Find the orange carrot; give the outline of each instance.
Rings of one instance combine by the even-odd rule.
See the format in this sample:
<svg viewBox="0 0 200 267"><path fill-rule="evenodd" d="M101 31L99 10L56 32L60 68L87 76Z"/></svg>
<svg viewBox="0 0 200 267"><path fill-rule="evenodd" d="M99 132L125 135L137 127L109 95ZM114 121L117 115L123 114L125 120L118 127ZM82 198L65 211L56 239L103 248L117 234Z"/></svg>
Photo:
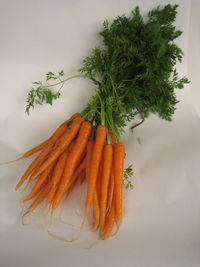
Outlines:
<svg viewBox="0 0 200 267"><path fill-rule="evenodd" d="M70 118L61 124L62 125L63 124L67 124L68 127L70 123L78 117L80 116L80 113L74 113Z"/></svg>
<svg viewBox="0 0 200 267"><path fill-rule="evenodd" d="M94 194L93 203L93 226L92 231L94 231L94 232L98 229L100 213L99 202L98 198L97 189L96 189ZM86 179L88 182L90 170L91 164L92 155L94 142L93 141L89 141L87 145L86 156Z"/></svg>
<svg viewBox="0 0 200 267"><path fill-rule="evenodd" d="M104 146L103 168L102 175L101 189L100 208L100 230L103 231L104 225L105 224L106 212L107 200L108 188L110 177L112 164L113 150L111 143Z"/></svg>
<svg viewBox="0 0 200 267"><path fill-rule="evenodd" d="M111 207L113 197L114 189L114 170L113 165L112 163L112 167L110 181L109 185L108 198L107 210L106 212L108 213Z"/></svg>
<svg viewBox="0 0 200 267"><path fill-rule="evenodd" d="M79 174L78 179L78 184L81 186L85 178L85 170L84 170Z"/></svg>
<svg viewBox="0 0 200 267"><path fill-rule="evenodd" d="M105 226L104 231L103 238L104 240L108 238L109 237L114 225L115 219L115 203L114 199L113 199L110 211L109 212L108 217L107 217Z"/></svg>
<svg viewBox="0 0 200 267"><path fill-rule="evenodd" d="M28 201L34 197L40 190L46 182L47 181L49 180L49 176L51 173L53 169L55 163L53 163L41 174L36 183L32 189L30 195L22 201L24 202Z"/></svg>
<svg viewBox="0 0 200 267"><path fill-rule="evenodd" d="M47 204L52 202L52 200L56 191L56 188L58 184L59 183L63 173L66 162L67 156L68 158L69 153L68 151L64 151L61 155L56 163L55 167L53 171L51 182L51 188L48 194L46 201Z"/></svg>
<svg viewBox="0 0 200 267"><path fill-rule="evenodd" d="M102 125L99 125L97 129L96 137L93 148L92 154L91 165L89 174L88 185L87 195L85 203L85 217L86 217L90 209L93 199L95 192L97 176L98 176L98 171L102 155L104 143L105 143L106 135L106 127Z"/></svg>
<svg viewBox="0 0 200 267"><path fill-rule="evenodd" d="M44 187L36 198L33 202L28 209L27 213L28 213L34 210L44 199L48 193L50 189L51 185L50 181L49 183L47 183L45 187Z"/></svg>
<svg viewBox="0 0 200 267"><path fill-rule="evenodd" d="M42 163L47 159L53 148L53 143L50 143L46 146L48 146L48 150L47 148L43 149L47 151L45 152L48 152L48 154L42 158L41 157L40 163L39 161L37 165L34 169L30 175L30 177L25 187L24 186L24 191L26 191L30 184L37 178L39 177L34 177L35 174L39 166L41 166Z"/></svg>
<svg viewBox="0 0 200 267"><path fill-rule="evenodd" d="M25 153L23 155L21 158L22 160L22 158L26 158L30 156L43 149L44 149L44 147L48 144L48 140L46 140L37 146L31 149Z"/></svg>
<svg viewBox="0 0 200 267"><path fill-rule="evenodd" d="M69 145L75 137L83 121L83 119L81 118L77 118L76 120L72 122L72 123L68 128L68 129L65 133L61 138L58 143L56 147L52 152L48 158L38 169L34 175L33 178L37 177L40 173L44 171L50 164L56 160L59 156Z"/></svg>
<svg viewBox="0 0 200 267"><path fill-rule="evenodd" d="M22 177L16 186L16 188L14 189L18 190L19 188L32 172L38 165L41 161L43 161L52 149L53 145L54 144L50 144L44 148L36 158L30 165L27 170Z"/></svg>
<svg viewBox="0 0 200 267"><path fill-rule="evenodd" d="M96 189L94 195L93 199L93 203L92 201L93 205L93 226L92 231L94 232L98 229L100 218L100 207L98 197L97 191Z"/></svg>
<svg viewBox="0 0 200 267"><path fill-rule="evenodd" d="M100 201L101 193L101 187L102 177L103 163L103 154L101 160L99 167L97 179L97 185L96 183L97 190L98 198Z"/></svg>
<svg viewBox="0 0 200 267"><path fill-rule="evenodd" d="M53 201L52 210L52 212L56 209L58 205L66 191L66 189L71 180L79 159L81 155L86 147L89 138L91 133L92 128L92 124L86 121L84 122L83 122L77 138L70 154L67 160L65 168L62 179L57 192ZM79 118L75 121L76 123L79 119Z"/></svg>
<svg viewBox="0 0 200 267"><path fill-rule="evenodd" d="M94 143L91 139L89 142L88 140L86 151L86 180L90 179L89 178L89 173L91 164L91 160L92 156L93 146Z"/></svg>
<svg viewBox="0 0 200 267"><path fill-rule="evenodd" d="M122 219L122 197L123 179L123 174L124 162L125 148L123 143L119 142L114 147L114 187L115 203L115 207L116 217L118 224L118 228L120 227Z"/></svg>
<svg viewBox="0 0 200 267"><path fill-rule="evenodd" d="M24 153L22 157L19 158L22 159L28 157L41 150L49 143L50 139L55 139L53 138L57 137L56 140L59 136L59 133L57 132L61 132L61 134L63 133L61 129L59 128L64 128L69 125L68 124L80 115L79 113L74 113L76 114L73 114L70 118L60 125L50 138L46 140L37 146L31 149L25 153ZM64 125L65 127L63 127Z"/></svg>
<svg viewBox="0 0 200 267"><path fill-rule="evenodd" d="M110 130L110 134L111 144L116 144L116 139L112 131L113 130Z"/></svg>
<svg viewBox="0 0 200 267"><path fill-rule="evenodd" d="M70 186L74 183L75 183L79 176L84 170L85 172L85 169L86 163L85 158L78 166L75 171L74 170L73 176L70 181L66 187L66 190L68 190Z"/></svg>
<svg viewBox="0 0 200 267"><path fill-rule="evenodd" d="M80 115L79 113L74 113L76 114L73 114L70 118L60 125L50 138L49 141L55 143L64 133L68 127L69 122L70 123Z"/></svg>

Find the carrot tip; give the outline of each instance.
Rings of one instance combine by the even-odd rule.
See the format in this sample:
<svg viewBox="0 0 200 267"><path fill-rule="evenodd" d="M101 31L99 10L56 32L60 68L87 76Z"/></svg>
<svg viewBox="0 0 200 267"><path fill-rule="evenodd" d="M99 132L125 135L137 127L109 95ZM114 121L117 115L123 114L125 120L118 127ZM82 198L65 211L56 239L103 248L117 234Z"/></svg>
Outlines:
<svg viewBox="0 0 200 267"><path fill-rule="evenodd" d="M4 162L0 163L0 166L11 164L17 162L22 159L23 159L23 155L22 157L18 158L15 160L10 161L6 162Z"/></svg>

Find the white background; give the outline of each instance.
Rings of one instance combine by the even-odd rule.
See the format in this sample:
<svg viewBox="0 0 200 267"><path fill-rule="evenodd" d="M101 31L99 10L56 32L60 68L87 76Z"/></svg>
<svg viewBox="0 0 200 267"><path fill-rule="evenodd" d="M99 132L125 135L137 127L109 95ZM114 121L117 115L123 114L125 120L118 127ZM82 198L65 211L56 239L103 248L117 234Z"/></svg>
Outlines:
<svg viewBox="0 0 200 267"><path fill-rule="evenodd" d="M177 42L184 52L183 64L176 66L180 75L188 75L192 82L182 90L177 92L177 96L180 101L173 122L165 122L153 115L131 134L128 128L123 138L126 148L126 166L132 162L134 166L134 191L124 193L124 210L123 223L118 236L105 242L101 242L92 249L86 249L91 235L84 232L80 241L74 244L64 244L49 237L45 231L38 230L33 224L26 227L21 225L20 193L14 191L15 185L33 158L11 165L0 167L0 267L35 266L39 267L68 266L121 266L148 267L152 266L167 267L195 267L200 265L200 241L199 237L200 217L199 207L200 195L199 165L200 151L200 119L199 88L200 54L199 50L200 36L200 21L199 17L200 1L196 0L189 1L185 0L173 1L98 0L72 1L34 0L0 1L0 73L1 77L0 88L0 162L10 160L47 138L58 125L73 113L83 109L94 89L90 82L80 79L70 81L63 89L62 98L56 101L53 106L43 106L35 109L28 118L24 111L27 93L33 81L41 80L46 72L64 70L67 75L76 74L84 57L90 53L92 48L99 45L101 40L96 33L101 30L103 19L110 19L123 13L128 14L136 5L140 6L142 15L159 4L179 3L176 26L184 32Z"/></svg>

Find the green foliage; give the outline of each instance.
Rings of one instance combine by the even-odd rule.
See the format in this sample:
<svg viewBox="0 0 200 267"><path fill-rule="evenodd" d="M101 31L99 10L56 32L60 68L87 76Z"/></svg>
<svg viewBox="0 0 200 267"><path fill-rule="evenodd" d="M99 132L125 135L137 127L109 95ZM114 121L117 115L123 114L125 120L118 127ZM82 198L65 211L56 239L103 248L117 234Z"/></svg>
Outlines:
<svg viewBox="0 0 200 267"><path fill-rule="evenodd" d="M30 110L30 108L34 109L35 104L41 105L44 103L52 105L53 101L54 100L60 97L60 91L63 86L63 84L61 78L64 74L64 72L62 69L57 75L52 72L50 72L46 73L46 81L52 80L56 80L60 81L56 84L53 85L61 85L60 86L60 88L55 93L50 89L48 88L52 86L52 85L45 85L41 82L33 82L33 83L35 87L30 90L28 94L26 109L26 112L29 116Z"/></svg>
<svg viewBox="0 0 200 267"><path fill-rule="evenodd" d="M159 7L149 12L147 21L145 23L137 6L130 16L123 15L118 17L112 22L105 21L103 25L103 29L100 33L103 39L104 48L95 48L90 56L86 57L83 61L83 66L79 71L83 73L97 86L97 90L105 106L106 125L113 130L112 125L115 125L121 133L127 122L133 119L137 113L137 108L147 117L150 112L156 113L163 119L170 121L174 113L177 102L176 96L174 90L183 88L185 84L189 82L185 77L179 79L175 66L177 62L182 60L183 52L173 41L181 35L181 31L175 29L174 23L177 12L177 5L167 5L162 9ZM89 103L86 119L90 117L94 109Z"/></svg>
<svg viewBox="0 0 200 267"><path fill-rule="evenodd" d="M57 75L50 71L46 75L46 81L53 80L57 82L50 85L46 85L41 82L34 82L35 87L31 89L28 95L26 110L28 114L35 104L41 104L45 103L52 104L53 100L60 97L60 91L66 81L72 78L79 77L86 77L94 83L95 87L95 95L91 97L88 104L81 114L84 119L91 121L94 125L105 124L107 128L112 130L118 141L125 125L141 112L146 118L151 113L155 113L163 119L170 121L176 109L177 99L175 93L175 89L181 89L190 81L185 77L179 78L176 69L176 65L177 61L181 62L183 55L183 51L173 41L183 33L179 30L176 30L174 23L177 13L177 5L172 6L170 4L163 7L159 7L149 12L146 20L144 20L140 13L139 7L137 7L131 12L130 16L123 15L116 18L111 22L107 21L103 22L103 28L100 34L102 38L103 46L94 48L92 53L83 60L83 65L79 70L80 74L63 79L64 73L62 69ZM59 88L55 93L49 88L53 86L59 86Z"/></svg>
<svg viewBox="0 0 200 267"><path fill-rule="evenodd" d="M52 105L53 100L59 98L60 96L60 92L58 91L55 93L51 92L53 91L49 89L42 86L42 85L40 86L39 86L35 89L33 88L29 91L27 100L26 111L26 112L29 116L30 110L30 108L34 108L35 104L41 105L44 103L46 103Z"/></svg>
<svg viewBox="0 0 200 267"><path fill-rule="evenodd" d="M130 166L125 169L124 168L124 173L123 184L125 185L126 189L133 189L134 187L131 181L130 182L130 177L131 179L133 175L133 171L132 164Z"/></svg>

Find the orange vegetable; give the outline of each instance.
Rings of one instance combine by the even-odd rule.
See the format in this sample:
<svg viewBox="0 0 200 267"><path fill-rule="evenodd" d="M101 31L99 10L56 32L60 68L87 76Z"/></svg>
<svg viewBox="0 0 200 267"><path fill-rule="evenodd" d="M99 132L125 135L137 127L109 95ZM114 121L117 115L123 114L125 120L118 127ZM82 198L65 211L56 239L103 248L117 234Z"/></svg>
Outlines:
<svg viewBox="0 0 200 267"><path fill-rule="evenodd" d="M33 198L41 189L48 180L49 182L49 177L52 172L53 168L55 164L53 163L41 174L36 183L32 189L30 194L27 198L22 201L25 202Z"/></svg>
<svg viewBox="0 0 200 267"><path fill-rule="evenodd" d="M83 121L83 119L81 118L77 118L77 119L73 121L71 125L70 125L65 133L60 139L55 148L49 156L47 160L40 166L34 175L33 178L37 177L40 173L41 173L53 162L61 155L64 150L66 150L70 143L72 142L76 135Z"/></svg>
<svg viewBox="0 0 200 267"><path fill-rule="evenodd" d="M124 162L125 148L123 143L119 142L114 147L114 187L115 203L115 207L116 217L118 224L118 228L120 227L122 219L122 197L123 179L123 174Z"/></svg>
<svg viewBox="0 0 200 267"><path fill-rule="evenodd" d="M85 215L86 217L90 209L92 203L96 188L96 182L98 174L99 167L102 155L104 145L106 137L106 127L102 125L99 125L97 129L96 137L93 148L92 154L91 165L89 174L88 185L87 195L85 205Z"/></svg>
<svg viewBox="0 0 200 267"><path fill-rule="evenodd" d="M86 147L89 138L91 133L92 127L91 123L84 121L86 122L83 122L77 138L70 154L67 160L65 168L62 179L57 192L53 201L52 207L52 211L54 211L57 207L62 198L66 191L67 187L71 180L75 169L79 159L81 155ZM75 122L79 120L77 118L77 120Z"/></svg>
<svg viewBox="0 0 200 267"><path fill-rule="evenodd" d="M55 165L55 167L53 171L51 182L51 187L47 197L46 202L47 204L52 202L54 196L56 191L56 188L60 181L63 174L64 169L66 162L67 156L68 158L69 153L68 151L64 151L60 156L58 160Z"/></svg>
<svg viewBox="0 0 200 267"><path fill-rule="evenodd" d="M111 207L113 197L114 191L114 172L113 165L112 163L112 167L110 180L108 194L108 199L107 208L106 212L108 213Z"/></svg>
<svg viewBox="0 0 200 267"><path fill-rule="evenodd" d="M33 202L28 209L27 213L28 213L34 210L44 199L48 193L50 189L51 185L50 181L49 183L47 183L41 191Z"/></svg>
<svg viewBox="0 0 200 267"><path fill-rule="evenodd" d="M101 186L100 208L100 230L103 231L106 215L107 198L108 192L108 187L111 173L112 163L113 153L113 149L111 144L106 144L104 148L103 161L102 179Z"/></svg>
<svg viewBox="0 0 200 267"><path fill-rule="evenodd" d="M109 237L114 225L115 219L115 205L114 201L115 203L114 199L113 199L110 211L109 212L108 217L107 217L105 226L104 231L103 238L104 240L108 238Z"/></svg>

